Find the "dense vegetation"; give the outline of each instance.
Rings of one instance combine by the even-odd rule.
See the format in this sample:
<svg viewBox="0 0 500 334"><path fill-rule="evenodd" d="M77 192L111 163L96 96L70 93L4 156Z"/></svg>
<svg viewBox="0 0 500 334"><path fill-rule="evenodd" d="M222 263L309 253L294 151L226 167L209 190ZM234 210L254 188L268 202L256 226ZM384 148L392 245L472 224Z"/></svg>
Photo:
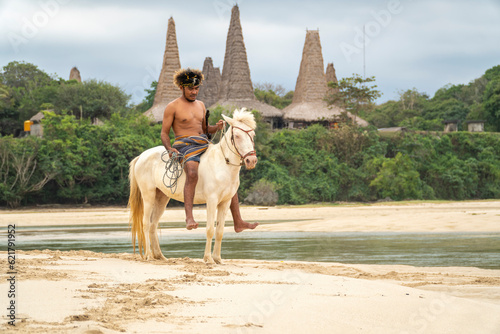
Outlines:
<svg viewBox="0 0 500 334"><path fill-rule="evenodd" d="M438 90L432 98L416 89L399 92L400 99L396 101L389 101L377 107L375 111L370 113L360 114L367 121L379 128L402 126L415 130L443 130L443 120L458 120L460 129L467 130L465 123L468 120L485 120L485 131L495 131L500 132L500 64L486 71L484 75L468 84L448 85Z"/></svg>
<svg viewBox="0 0 500 334"><path fill-rule="evenodd" d="M48 203L126 204L128 196L128 162L147 148L160 144L160 125L152 125L139 111L147 106L147 99L138 107L128 107L128 97L118 88L106 83L91 81L80 84L52 78L31 64L10 63L0 75L0 121L2 125L2 136L0 140L0 205L13 206ZM267 188L279 194L278 204L342 201L372 201L380 199L469 199L500 198L500 135L491 132L479 133L458 132L452 133L412 131L391 137L381 136L375 127L361 128L345 125L335 130L329 130L317 124L299 131L291 130L270 131L256 113L259 125L256 144L259 162L255 170L242 172L239 194L242 200L258 188ZM408 124L419 130L431 129L442 130L441 120L456 111L466 119L481 114L488 122L489 130L497 130L500 108L499 67L495 67L471 84L443 88L431 99L425 96L413 100L408 97L379 106L372 113L363 116L376 124L383 121L385 126ZM14 138L9 131L29 116L44 110L44 138L33 137ZM215 122L224 110L217 107L211 114L211 123ZM91 118L99 117L105 123L99 126L92 125ZM115 95L106 101L100 92ZM475 89L478 80L482 82L483 90ZM449 108L458 104L468 110ZM283 101L287 94L275 94ZM154 84L148 98L153 96Z"/></svg>

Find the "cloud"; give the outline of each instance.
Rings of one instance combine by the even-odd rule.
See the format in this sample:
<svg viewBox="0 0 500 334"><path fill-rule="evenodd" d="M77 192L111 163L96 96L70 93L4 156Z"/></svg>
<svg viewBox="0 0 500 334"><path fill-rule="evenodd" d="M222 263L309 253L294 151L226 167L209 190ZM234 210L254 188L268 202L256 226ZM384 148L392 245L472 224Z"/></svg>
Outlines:
<svg viewBox="0 0 500 334"><path fill-rule="evenodd" d="M498 40L500 5L496 0L481 0L474 2L463 0L400 0L378 1L360 0L353 2L334 0L298 1L273 0L261 1L239 0L241 22L253 81L279 84L293 91L299 70L306 29L319 29L325 63L334 62L339 78L363 72L365 63L367 76L375 75L384 95L380 101L395 97L396 91L415 87L430 94L446 83L467 83L498 63L500 56ZM94 78L118 84L133 96L133 102L140 102L151 82L158 79L164 50L168 18L173 16L175 21L181 65L202 68L205 57L212 57L215 66L223 67L225 45L233 0L197 0L187 3L157 0L143 2L110 0L98 2L87 0L53 0L25 1L5 0L0 3L0 67L14 60L32 62L48 73L56 73L66 79L72 66L78 66L84 79ZM370 33L363 58L361 33L364 24ZM356 52L346 54L345 45L350 45Z"/></svg>

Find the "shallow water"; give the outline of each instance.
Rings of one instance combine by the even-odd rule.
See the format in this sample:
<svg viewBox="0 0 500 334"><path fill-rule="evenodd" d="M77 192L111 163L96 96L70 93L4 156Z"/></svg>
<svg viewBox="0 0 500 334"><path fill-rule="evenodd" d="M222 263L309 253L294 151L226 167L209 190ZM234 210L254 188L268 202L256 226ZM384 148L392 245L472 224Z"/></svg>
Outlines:
<svg viewBox="0 0 500 334"><path fill-rule="evenodd" d="M491 269L500 269L500 233L426 233L360 232L343 233L321 232L269 232L248 231L241 233L225 233L222 248L222 257L228 259L285 260L375 264L400 264L416 266L467 266ZM60 250L88 250L107 253L133 252L130 232L127 226L107 225L79 226L16 227L16 249L25 250L43 249ZM202 258L205 244L204 234L182 234L174 232L163 226L160 236L161 249L166 257L181 257ZM0 232L0 240L7 240L6 229L2 228ZM0 250L6 251L6 242L0 242Z"/></svg>

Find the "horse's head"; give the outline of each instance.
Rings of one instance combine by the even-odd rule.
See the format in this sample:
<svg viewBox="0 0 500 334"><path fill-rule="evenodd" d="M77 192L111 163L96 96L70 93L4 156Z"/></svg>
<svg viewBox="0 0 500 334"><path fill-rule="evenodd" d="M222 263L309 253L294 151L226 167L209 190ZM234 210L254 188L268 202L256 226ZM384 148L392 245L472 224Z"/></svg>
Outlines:
<svg viewBox="0 0 500 334"><path fill-rule="evenodd" d="M256 154L254 142L256 123L252 113L243 109L234 111L233 118L223 115L224 120L230 125L227 135L229 135L231 139L231 143L245 165L246 169L254 169L258 160Z"/></svg>

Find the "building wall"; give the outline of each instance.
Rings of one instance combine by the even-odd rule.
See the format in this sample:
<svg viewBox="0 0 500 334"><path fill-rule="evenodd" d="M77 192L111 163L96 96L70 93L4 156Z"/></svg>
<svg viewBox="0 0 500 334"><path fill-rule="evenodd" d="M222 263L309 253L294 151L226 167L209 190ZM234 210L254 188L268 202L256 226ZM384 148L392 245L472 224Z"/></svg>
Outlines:
<svg viewBox="0 0 500 334"><path fill-rule="evenodd" d="M484 123L480 122L476 123L468 123L468 131L471 132L484 132Z"/></svg>

